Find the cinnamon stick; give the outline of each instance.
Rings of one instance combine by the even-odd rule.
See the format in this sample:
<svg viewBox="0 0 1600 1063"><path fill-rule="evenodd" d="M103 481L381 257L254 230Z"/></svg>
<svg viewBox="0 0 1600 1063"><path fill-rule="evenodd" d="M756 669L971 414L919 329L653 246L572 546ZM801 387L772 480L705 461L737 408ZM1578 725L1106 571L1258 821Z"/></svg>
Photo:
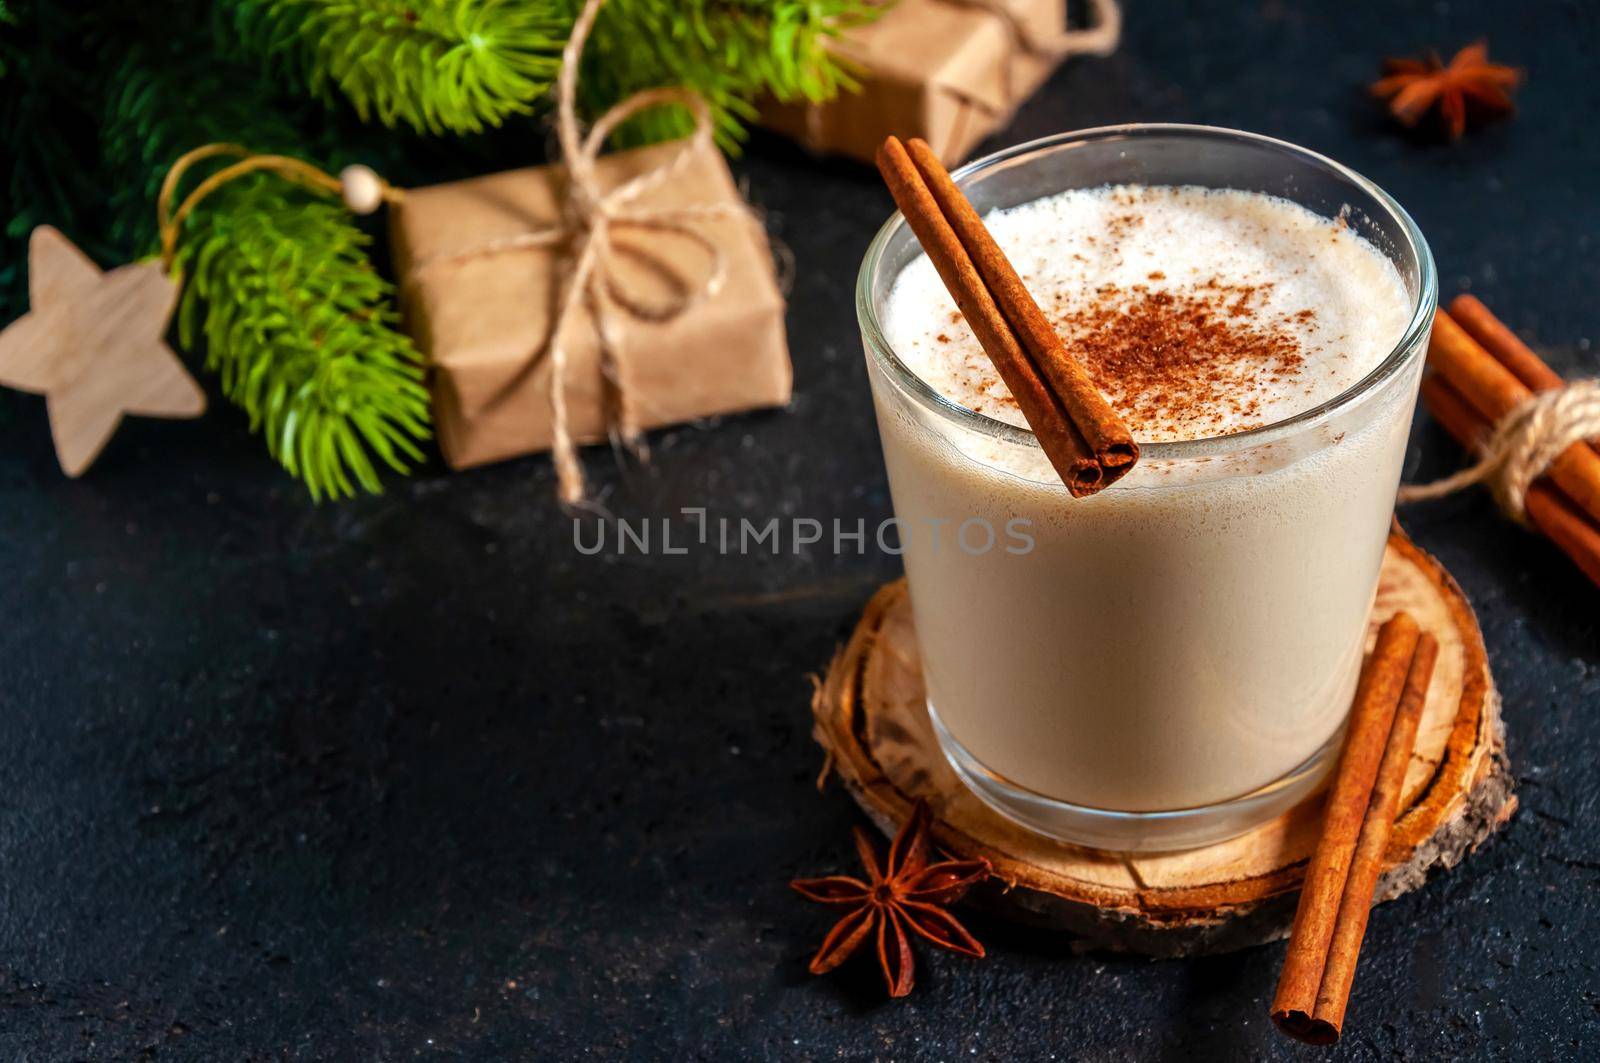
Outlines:
<svg viewBox="0 0 1600 1063"><path fill-rule="evenodd" d="M1105 471L1107 484L1131 470L1140 452L1128 428L1078 361L1069 355L1060 338L965 194L961 191L928 143L915 137L905 145L911 159L998 305L1034 362L1041 371Z"/></svg>
<svg viewBox="0 0 1600 1063"><path fill-rule="evenodd" d="M1405 781L1438 652L1438 644L1432 635L1423 634L1418 641L1352 859L1308 1034L1302 1039L1314 1044L1333 1044L1340 1035L1374 894Z"/></svg>
<svg viewBox="0 0 1600 1063"><path fill-rule="evenodd" d="M1461 294L1450 303L1449 316L1466 332L1532 391L1554 390L1563 386L1565 381L1479 300L1470 294Z"/></svg>
<svg viewBox="0 0 1600 1063"><path fill-rule="evenodd" d="M1383 756L1421 634L1418 624L1407 613L1398 612L1382 626L1359 681L1343 752L1326 804L1322 833L1305 875L1284 964L1271 1011L1272 1021L1286 1034L1304 1040L1314 1034L1316 1004L1350 868Z"/></svg>
<svg viewBox="0 0 1600 1063"><path fill-rule="evenodd" d="M1450 316L1466 332L1533 392L1557 390L1565 386L1566 381L1479 300L1470 294L1462 294L1450 303ZM1590 450L1596 450L1596 440L1590 440Z"/></svg>
<svg viewBox="0 0 1600 1063"><path fill-rule="evenodd" d="M899 138L889 137L879 149L876 161L891 194L978 340L996 368L1058 475L1075 498L1091 494L1107 486L1112 479L1062 400L1033 361L985 283L970 254L951 225ZM1116 471L1118 477L1131 466L1125 463Z"/></svg>
<svg viewBox="0 0 1600 1063"><path fill-rule="evenodd" d="M1530 389L1507 368L1499 362L1445 312L1439 310L1436 314L1428 355L1429 362L1479 414L1495 424L1532 395ZM1600 455L1582 441L1567 448L1549 467L1547 476L1591 519L1600 524Z"/></svg>
<svg viewBox="0 0 1600 1063"><path fill-rule="evenodd" d="M1531 484L1524 500L1525 511L1531 525L1564 552L1596 586L1600 588L1600 528L1570 501L1545 480L1541 479ZM1477 455L1492 428L1450 384L1437 374L1430 374L1422 381L1421 392L1424 403L1436 421L1466 449Z"/></svg>

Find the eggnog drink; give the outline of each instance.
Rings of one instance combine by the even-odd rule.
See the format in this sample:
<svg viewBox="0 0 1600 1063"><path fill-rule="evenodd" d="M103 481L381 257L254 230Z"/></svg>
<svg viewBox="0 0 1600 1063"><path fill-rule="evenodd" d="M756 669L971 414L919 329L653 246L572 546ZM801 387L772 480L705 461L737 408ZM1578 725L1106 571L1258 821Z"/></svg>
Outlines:
<svg viewBox="0 0 1600 1063"><path fill-rule="evenodd" d="M879 363L873 376L880 432L902 538L930 710L952 762L979 795L1024 822L1041 822L995 795L1115 813L1166 813L1239 801L1300 772L1303 794L1312 786L1350 708L1415 397L1418 359L1405 360L1389 382L1348 398L1408 337L1419 298L1394 261L1338 218L1268 194L1177 185L1114 184L1065 191L987 213L986 222L1044 311L1143 445L1145 457L1127 478L1091 498L1070 499L927 258L912 256L887 285L876 322L899 367L940 398L915 397ZM1002 531L1004 548L971 549L984 525ZM1117 837L1089 831L1075 840L1114 845ZM1205 840L1177 834L1172 845Z"/></svg>

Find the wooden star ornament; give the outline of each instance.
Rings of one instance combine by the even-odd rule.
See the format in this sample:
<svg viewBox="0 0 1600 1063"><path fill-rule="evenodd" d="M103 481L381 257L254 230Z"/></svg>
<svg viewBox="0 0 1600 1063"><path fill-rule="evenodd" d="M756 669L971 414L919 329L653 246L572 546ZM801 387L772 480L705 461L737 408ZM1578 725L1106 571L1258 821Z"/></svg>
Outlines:
<svg viewBox="0 0 1600 1063"><path fill-rule="evenodd" d="M58 459L65 474L74 478L86 470L103 448L124 415L192 419L205 411L205 395L163 338L178 295L176 283L157 260L128 265L103 272L61 233L48 225L34 228L29 242L29 311L0 333L0 384L45 396Z"/></svg>

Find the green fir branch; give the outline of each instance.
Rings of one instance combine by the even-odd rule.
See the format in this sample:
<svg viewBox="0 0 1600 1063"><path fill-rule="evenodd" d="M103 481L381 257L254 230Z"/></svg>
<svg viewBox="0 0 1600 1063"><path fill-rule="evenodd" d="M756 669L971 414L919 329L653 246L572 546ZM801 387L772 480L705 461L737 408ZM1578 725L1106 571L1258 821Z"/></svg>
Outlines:
<svg viewBox="0 0 1600 1063"><path fill-rule="evenodd" d="M345 207L271 176L239 181L215 194L216 203L195 213L180 239L179 264L189 278L179 311L179 337L187 347L203 330L207 345L207 367L219 373L224 394L248 413L252 429L264 434L270 453L317 498L353 495L358 488L381 492L380 465L403 473L424 456L416 443L429 438L429 407L420 354L395 326L391 286L372 268L363 249L370 239L354 226Z"/></svg>
<svg viewBox="0 0 1600 1063"><path fill-rule="evenodd" d="M318 498L381 490L380 465L403 472L422 455L415 442L429 436L427 396L420 384L420 358L410 342L395 329L389 287L373 269L363 248L368 241L343 206L265 174L232 182L201 202L181 233L179 263L188 278L180 309L179 341L189 349L204 335L206 368L218 372L225 397L243 409L275 458ZM312 154L260 71L193 48L193 40L143 42L128 48L115 65L99 149L111 173L111 230L132 254L148 254L155 244L154 210L157 193L170 166L184 151L219 140L304 157Z"/></svg>
<svg viewBox="0 0 1600 1063"><path fill-rule="evenodd" d="M653 87L683 85L698 91L711 105L718 143L730 150L744 137L743 124L754 117L753 100L765 93L782 100L824 100L858 86L827 49L829 40L876 17L881 8L862 0L678 0L611 0L602 11L584 56L579 92L585 110L591 117L636 91ZM689 115L681 107L658 108L635 118L615 137L620 145L647 143L683 135L691 129Z"/></svg>
<svg viewBox="0 0 1600 1063"><path fill-rule="evenodd" d="M97 219L102 189L94 170L95 115L92 102L100 71L85 45L89 20L83 12L53 4L32 2L25 4L7 3L0 18L0 156L6 172L0 179L0 203L4 204L3 230L0 234L0 325L25 306L27 235L40 224L58 227L91 256L104 261L108 250L101 238Z"/></svg>
<svg viewBox="0 0 1600 1063"><path fill-rule="evenodd" d="M7 31L13 30L20 25L18 14L5 0L0 0L0 79L3 79L16 63L16 44L10 38Z"/></svg>
<svg viewBox="0 0 1600 1063"><path fill-rule="evenodd" d="M228 25L243 48L291 68L320 95L337 88L364 118L427 132L477 132L548 103L548 92L559 69L560 54L583 0L369 0L229 0ZM874 17L882 8L868 0L611 0L600 13L584 57L579 90L583 109L590 119L640 89L684 84L699 91L712 105L719 144L734 148L754 111L751 100L766 92L782 99L826 99L855 84L827 49L828 40ZM680 108L663 108L637 117L618 133L619 144L643 143L681 135L689 129L689 116Z"/></svg>
<svg viewBox="0 0 1600 1063"><path fill-rule="evenodd" d="M283 110L271 83L257 69L228 62L224 57L193 48L193 40L177 39L125 48L111 66L114 72L106 98L99 149L106 166L116 177L108 189L111 211L110 234L129 257L150 254L156 243L155 211L158 192L169 168L185 152L210 142L245 143L255 150L306 156L308 145Z"/></svg>
<svg viewBox="0 0 1600 1063"><path fill-rule="evenodd" d="M336 122L302 123L275 70L289 69L321 98L345 97L358 116L427 132L473 132L545 107L580 0L228 0L150 0L134 9L51 0L0 0L0 151L10 163L3 190L10 197L0 291L7 308L21 302L21 240L39 222L57 224L102 263L124 261L153 243L153 195L171 161L197 144L221 139L328 163L345 154ZM379 489L381 468L404 470L419 459L429 428L421 359L395 325L390 288L373 269L364 250L366 238L342 206L272 177L260 174L231 184L206 200L187 222L178 246L189 281L180 308L179 335L186 346L200 340L228 398L243 408L277 460L320 498ZM847 74L826 51L829 38L870 17L878 7L869 0L609 0L589 44L579 82L584 117L591 119L638 89L688 84L712 102L721 144L735 147L758 94L820 100L850 85ZM617 139L637 144L686 131L686 114L664 107L630 121Z"/></svg>
<svg viewBox="0 0 1600 1063"><path fill-rule="evenodd" d="M424 133L475 132L498 125L509 115L528 112L555 79L568 26L552 3L481 0L232 0L232 29L244 44L297 72L318 95L335 88L351 102L363 120L374 118L388 126L404 124Z"/></svg>

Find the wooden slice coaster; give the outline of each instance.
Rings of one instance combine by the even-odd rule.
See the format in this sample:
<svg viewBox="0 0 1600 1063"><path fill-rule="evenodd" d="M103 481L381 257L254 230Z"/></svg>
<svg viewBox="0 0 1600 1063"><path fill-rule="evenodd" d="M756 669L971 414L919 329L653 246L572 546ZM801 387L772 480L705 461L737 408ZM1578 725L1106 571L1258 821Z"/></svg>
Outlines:
<svg viewBox="0 0 1600 1063"><path fill-rule="evenodd" d="M928 718L907 588L903 579L881 588L870 601L848 644L836 655L813 698L814 734L828 756L823 778L833 772L880 829L893 834L920 796L932 806L936 844L957 858L987 857L996 875L971 901L1006 915L1076 934L1080 945L1162 956L1223 952L1286 936L1302 875L1316 840L1321 804L1320 795L1240 837L1213 846L1176 853L1122 854L1055 843L1017 826L987 807L960 783L939 749ZM1498 703L1475 615L1447 571L1396 529L1388 544L1370 630L1403 607L1440 641L1440 653L1376 900L1387 900L1419 887L1433 869L1453 867L1516 810Z"/></svg>

